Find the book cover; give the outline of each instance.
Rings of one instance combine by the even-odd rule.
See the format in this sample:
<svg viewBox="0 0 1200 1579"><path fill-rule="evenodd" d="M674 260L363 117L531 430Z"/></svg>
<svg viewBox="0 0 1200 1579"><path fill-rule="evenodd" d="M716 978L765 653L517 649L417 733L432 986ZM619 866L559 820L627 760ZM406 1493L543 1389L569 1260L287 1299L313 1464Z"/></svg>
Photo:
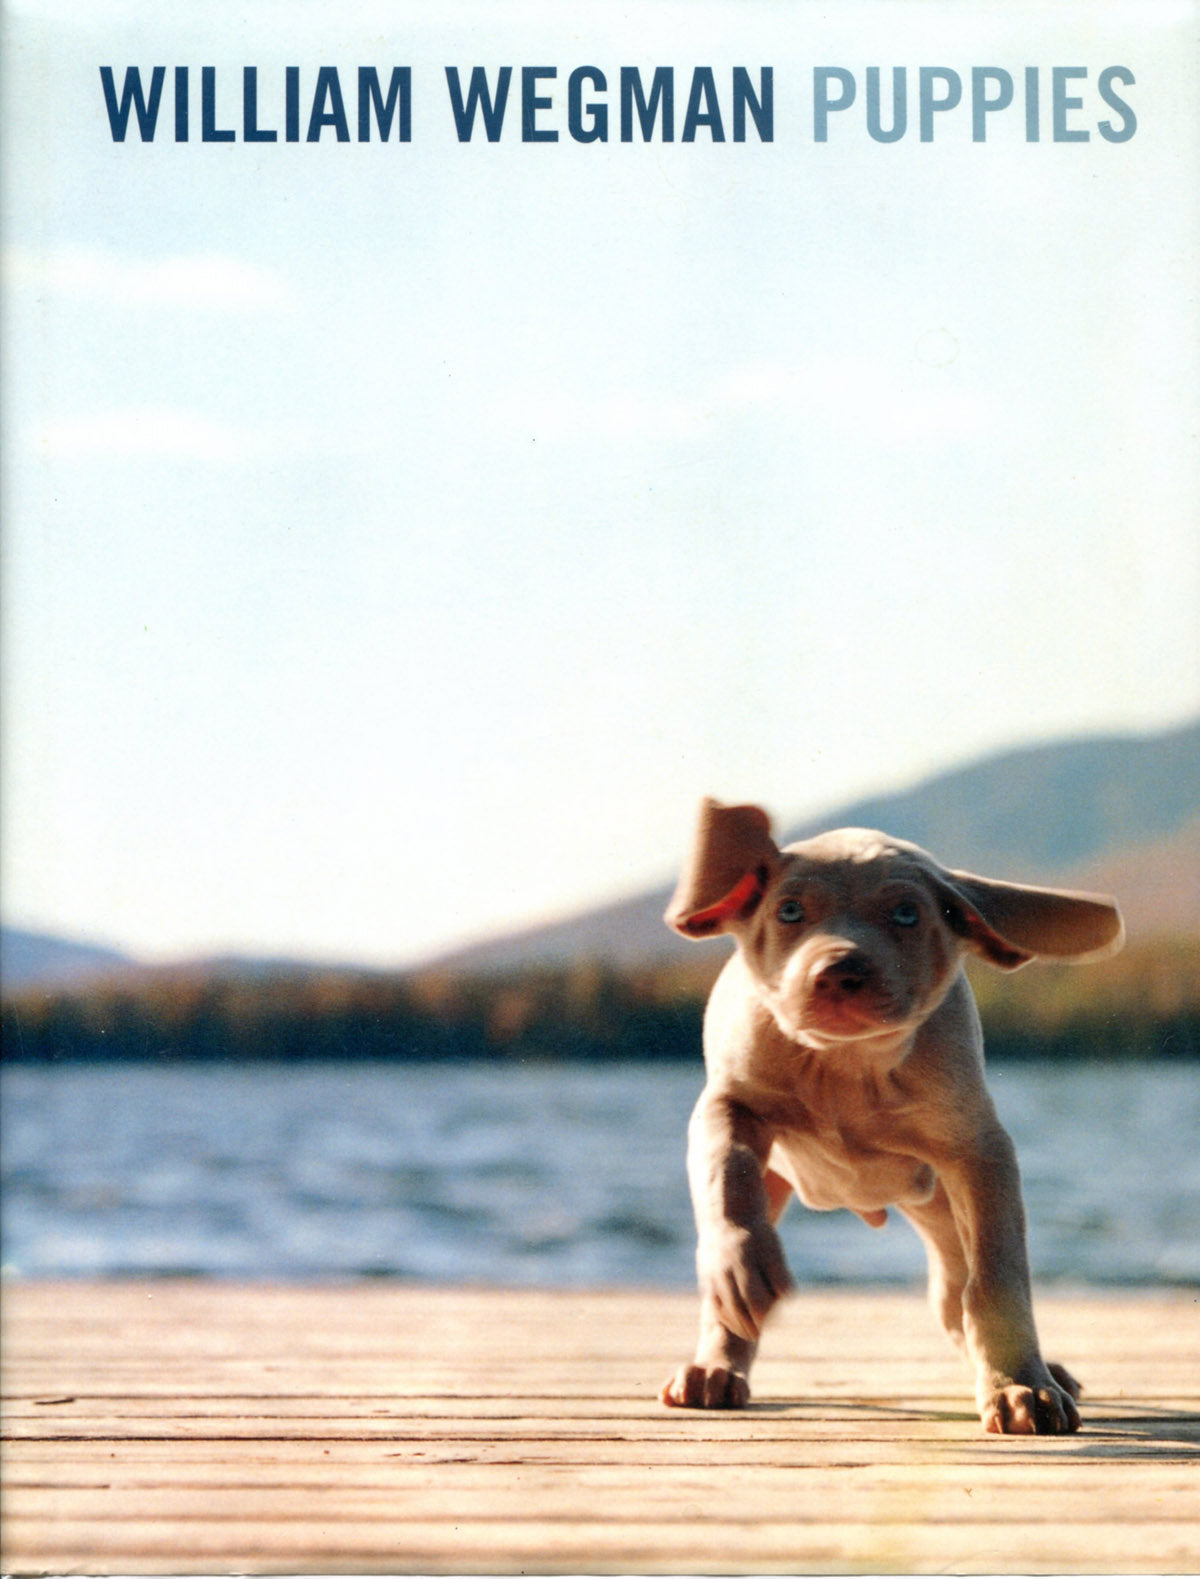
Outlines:
<svg viewBox="0 0 1200 1579"><path fill-rule="evenodd" d="M6 0L0 64L4 287L0 396L3 524L4 1275L14 1316L5 1562L17 1570L477 1567L1004 1567L1187 1563L1182 1459L1196 1433L1182 1334L1200 1270L1195 1070L1200 669L1200 138L1194 2L847 0L394 0L205 2ZM869 825L920 803L929 847L956 865L963 830L992 833L1007 876L1118 888L1140 943L1065 1000L1053 971L1021 973L1020 1003L980 994L1001 1115L1020 1143L1034 1277L1085 1360L1089 1430L1056 1466L980 1444L968 1389L944 1391L897 1316L925 1272L918 1236L843 1212L792 1213L798 1283L822 1290L812 1342L740 1436L658 1412L683 1300L691 1335L696 1241L683 1155L698 1084L703 990L636 978L661 918L703 795L767 807L780 831L846 806ZM463 984L452 963L530 962L511 936L563 922L566 950L539 977ZM895 797L953 771L953 793Z"/></svg>

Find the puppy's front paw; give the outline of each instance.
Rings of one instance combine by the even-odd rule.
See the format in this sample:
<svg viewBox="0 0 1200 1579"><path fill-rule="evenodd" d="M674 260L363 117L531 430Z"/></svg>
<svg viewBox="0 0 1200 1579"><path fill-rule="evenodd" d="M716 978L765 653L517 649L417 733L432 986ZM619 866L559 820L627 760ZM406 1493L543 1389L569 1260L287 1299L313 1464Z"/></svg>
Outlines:
<svg viewBox="0 0 1200 1579"><path fill-rule="evenodd" d="M1049 1379L1043 1385L1031 1386L1014 1383L998 1389L983 1401L981 1419L986 1432L998 1434L1065 1434L1077 1431L1082 1421L1071 1392L1057 1381ZM1072 1384L1075 1380L1064 1372L1063 1376Z"/></svg>
<svg viewBox="0 0 1200 1579"><path fill-rule="evenodd" d="M749 1383L746 1375L732 1368L691 1363L681 1366L664 1384L660 1393L661 1402L670 1407L681 1407L719 1409L733 1409L746 1407L750 1394Z"/></svg>
<svg viewBox="0 0 1200 1579"><path fill-rule="evenodd" d="M702 1288L707 1293L724 1328L751 1343L758 1338L771 1307L790 1290L791 1282L780 1241L773 1227L765 1218L748 1227L726 1224L703 1235L698 1248L698 1267Z"/></svg>

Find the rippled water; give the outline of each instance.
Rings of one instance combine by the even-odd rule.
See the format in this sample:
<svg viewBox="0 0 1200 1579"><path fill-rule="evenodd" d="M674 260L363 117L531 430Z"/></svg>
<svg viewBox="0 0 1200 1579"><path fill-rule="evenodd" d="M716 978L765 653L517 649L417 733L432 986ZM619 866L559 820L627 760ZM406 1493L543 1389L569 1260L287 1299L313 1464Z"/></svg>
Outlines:
<svg viewBox="0 0 1200 1579"><path fill-rule="evenodd" d="M426 1280L517 1285L691 1285L693 1229L684 1173L685 1123L702 1081L699 1067L329 1066L282 1069L275 1066L8 1068L1 1075L2 1257L9 1276L186 1274L287 1279L384 1275ZM998 1065L990 1072L994 1094L1022 1157L1035 1275L1045 1281L1200 1284L1200 1070L1176 1067ZM799 1282L895 1282L919 1279L924 1261L916 1237L900 1219L876 1233L847 1213L817 1214L792 1206L782 1228Z"/></svg>

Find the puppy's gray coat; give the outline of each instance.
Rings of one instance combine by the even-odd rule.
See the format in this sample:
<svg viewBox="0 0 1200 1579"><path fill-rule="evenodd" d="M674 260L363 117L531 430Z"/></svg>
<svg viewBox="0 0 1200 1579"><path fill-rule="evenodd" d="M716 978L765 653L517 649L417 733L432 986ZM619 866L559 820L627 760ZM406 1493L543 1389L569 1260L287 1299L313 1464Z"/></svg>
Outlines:
<svg viewBox="0 0 1200 1579"><path fill-rule="evenodd" d="M977 1407L988 1432L1055 1433L1077 1430L1079 1386L1064 1368L1043 1361L1033 1321L1018 1162L985 1087L980 1023L961 962L967 950L1008 971L1037 956L1077 960L1112 953L1123 941L1120 914L1109 898L1007 884L944 868L917 846L869 830L843 829L779 850L761 808L703 802L693 851L665 919L689 938L729 931L738 945L714 987L705 1016L706 1085L689 1125L688 1172L698 1228L701 1329L697 1353L663 1385L665 1404L738 1408L749 1400L749 1373L764 1320L791 1283L774 1225L792 1193L815 1209L848 1208L876 1227L894 1205L914 1224L928 1251L931 1301L946 1330L975 1366Z"/></svg>

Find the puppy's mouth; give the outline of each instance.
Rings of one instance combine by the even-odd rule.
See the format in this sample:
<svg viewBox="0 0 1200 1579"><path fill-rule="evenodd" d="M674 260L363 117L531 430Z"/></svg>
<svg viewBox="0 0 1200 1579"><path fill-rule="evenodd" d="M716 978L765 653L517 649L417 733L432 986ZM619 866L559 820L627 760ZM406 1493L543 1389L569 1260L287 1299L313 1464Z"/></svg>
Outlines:
<svg viewBox="0 0 1200 1579"><path fill-rule="evenodd" d="M905 1013L890 994L864 985L832 994L809 992L798 1007L800 1027L846 1037L868 1035L893 1028L905 1019Z"/></svg>

